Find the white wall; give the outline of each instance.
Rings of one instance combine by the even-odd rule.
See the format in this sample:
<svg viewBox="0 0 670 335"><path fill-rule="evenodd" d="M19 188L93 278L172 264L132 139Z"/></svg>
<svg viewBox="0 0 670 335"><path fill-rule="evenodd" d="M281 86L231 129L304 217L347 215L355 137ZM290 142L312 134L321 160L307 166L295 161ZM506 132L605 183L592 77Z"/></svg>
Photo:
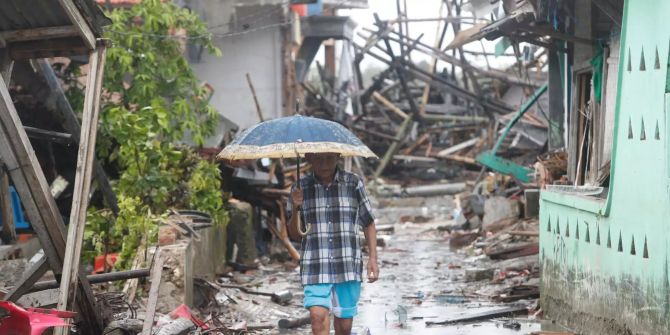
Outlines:
<svg viewBox="0 0 670 335"><path fill-rule="evenodd" d="M250 74L265 119L278 117L282 115L282 69L281 34L279 26L236 36L229 36L217 39L216 43L223 53L222 57L216 57L204 54L200 62L192 65L198 77L213 86L214 94L210 103L223 115L239 125L243 129L259 122L252 95L246 80L246 73Z"/></svg>

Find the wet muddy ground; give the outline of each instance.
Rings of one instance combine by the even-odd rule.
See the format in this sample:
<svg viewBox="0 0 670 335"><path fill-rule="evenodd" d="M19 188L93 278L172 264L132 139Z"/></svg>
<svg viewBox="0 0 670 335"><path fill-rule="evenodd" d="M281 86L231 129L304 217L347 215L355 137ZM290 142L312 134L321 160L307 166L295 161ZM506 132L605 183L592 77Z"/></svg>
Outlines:
<svg viewBox="0 0 670 335"><path fill-rule="evenodd" d="M513 319L499 319L472 323L443 326L426 326L427 321L436 322L511 306L491 301L490 296L505 286L487 281L465 282L465 270L471 268L495 267L494 263L485 256L477 256L475 249L450 250L446 233L439 231L437 227L452 224L451 217L454 202L449 197L441 198L400 199L376 202L379 225L394 224L395 233L383 235L387 246L379 249L380 280L372 284L364 283L359 306L359 313L354 322L354 334L360 334L367 329L370 334L400 335L405 334L458 334L467 335L490 334L528 334L537 330L566 331L560 327L547 321L537 320L524 316ZM288 289L295 292L293 300L289 306L279 306L256 301L246 302L242 301L234 307L243 313L239 317L251 321L248 317L255 315L256 322L274 322L278 318L303 314L301 307L303 297L297 270L290 271L278 270L277 266L267 266L264 275L257 273L255 282L265 291ZM401 217L429 217L428 223L401 223ZM309 326L298 329L280 331L281 334L310 334ZM522 300L512 304L536 307L536 300L526 301ZM528 281L537 284L539 278L519 278L521 282ZM518 323L518 329L506 328L511 323Z"/></svg>

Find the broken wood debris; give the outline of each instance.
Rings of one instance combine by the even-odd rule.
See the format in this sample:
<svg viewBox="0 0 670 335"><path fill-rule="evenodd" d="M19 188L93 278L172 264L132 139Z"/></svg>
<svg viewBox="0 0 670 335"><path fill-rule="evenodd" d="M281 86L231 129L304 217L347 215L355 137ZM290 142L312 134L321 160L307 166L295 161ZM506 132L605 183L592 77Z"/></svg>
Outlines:
<svg viewBox="0 0 670 335"><path fill-rule="evenodd" d="M435 322L431 321L426 321L426 326L447 325L452 324L473 322L490 320L495 318L508 317L520 315L528 315L528 309L524 306L514 306L511 307L500 309L479 313L467 315L443 321L439 321Z"/></svg>

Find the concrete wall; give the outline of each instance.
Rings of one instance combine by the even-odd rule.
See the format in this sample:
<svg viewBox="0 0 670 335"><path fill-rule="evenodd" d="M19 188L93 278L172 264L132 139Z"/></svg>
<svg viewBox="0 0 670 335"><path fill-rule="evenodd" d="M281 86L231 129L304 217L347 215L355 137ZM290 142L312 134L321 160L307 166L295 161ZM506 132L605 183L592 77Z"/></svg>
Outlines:
<svg viewBox="0 0 670 335"><path fill-rule="evenodd" d="M239 125L241 130L259 122L252 95L248 86L245 75L249 73L252 79L263 114L266 119L282 116L282 80L283 76L282 55L282 30L284 26L280 25L284 20L284 7L272 5L273 1L194 0L184 1L184 5L198 13L214 33L215 44L222 50L222 57L215 57L202 52L201 57L195 57L191 51L190 59L196 74L200 79L209 83L215 89L211 103L221 114Z"/></svg>
<svg viewBox="0 0 670 335"><path fill-rule="evenodd" d="M223 51L223 56L219 58L207 55L203 57L200 63L193 64L193 68L200 79L208 82L214 89L214 93L211 103L220 113L234 122L242 129L249 127L259 121L252 96L245 75L250 73L263 114L266 119L282 116L282 72L281 33L277 27L242 35L217 39L216 44Z"/></svg>
<svg viewBox="0 0 670 335"><path fill-rule="evenodd" d="M663 0L647 1L626 1L623 26L621 31L618 82L615 110L610 184L606 199L547 191L542 191L540 215L540 257L542 266L541 303L546 316L557 319L574 327L582 334L667 334L670 327L670 273L668 260L670 256L670 227L667 223L670 212L670 160L668 154L670 143L670 121L667 117L670 101L668 90L668 71L670 26L664 23L670 10L670 2Z"/></svg>

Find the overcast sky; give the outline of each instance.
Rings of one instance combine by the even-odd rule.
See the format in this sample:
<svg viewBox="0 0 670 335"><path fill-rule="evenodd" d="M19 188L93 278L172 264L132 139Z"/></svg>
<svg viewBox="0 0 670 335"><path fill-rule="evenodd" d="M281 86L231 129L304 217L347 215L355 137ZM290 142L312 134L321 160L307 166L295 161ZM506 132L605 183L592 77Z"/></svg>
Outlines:
<svg viewBox="0 0 670 335"><path fill-rule="evenodd" d="M397 18L396 1L392 0L368 0L369 5L369 9L339 10L338 14L344 16L349 16L358 24L357 31L361 31L367 35L368 33L362 30L363 27L374 28L374 19L373 14L377 13L382 20L391 20ZM438 18L442 0L407 0L408 6L408 17L412 19L427 18ZM409 29L409 35L415 39L422 34L421 42L430 45L434 45L437 31L437 22L411 22ZM501 67L512 63L514 59L510 57L493 57L489 56L489 62L492 67ZM468 59L475 65L480 66L486 66L486 59L482 56L473 56ZM415 51L412 55L412 59L416 61L425 60L430 61L430 56ZM474 42L463 47L467 50L482 51L482 45L478 42ZM488 52L494 52L496 41L484 41L484 46ZM454 38L450 28L443 42L443 47L447 45ZM377 62L370 57L366 57L363 62L362 66L365 67ZM469 12L467 13L462 13L462 16L474 16ZM442 17L446 16L447 12L444 7ZM357 36L356 40L361 44L362 39ZM441 66L446 65L443 63L438 63L438 71ZM471 25L463 25L463 30Z"/></svg>

